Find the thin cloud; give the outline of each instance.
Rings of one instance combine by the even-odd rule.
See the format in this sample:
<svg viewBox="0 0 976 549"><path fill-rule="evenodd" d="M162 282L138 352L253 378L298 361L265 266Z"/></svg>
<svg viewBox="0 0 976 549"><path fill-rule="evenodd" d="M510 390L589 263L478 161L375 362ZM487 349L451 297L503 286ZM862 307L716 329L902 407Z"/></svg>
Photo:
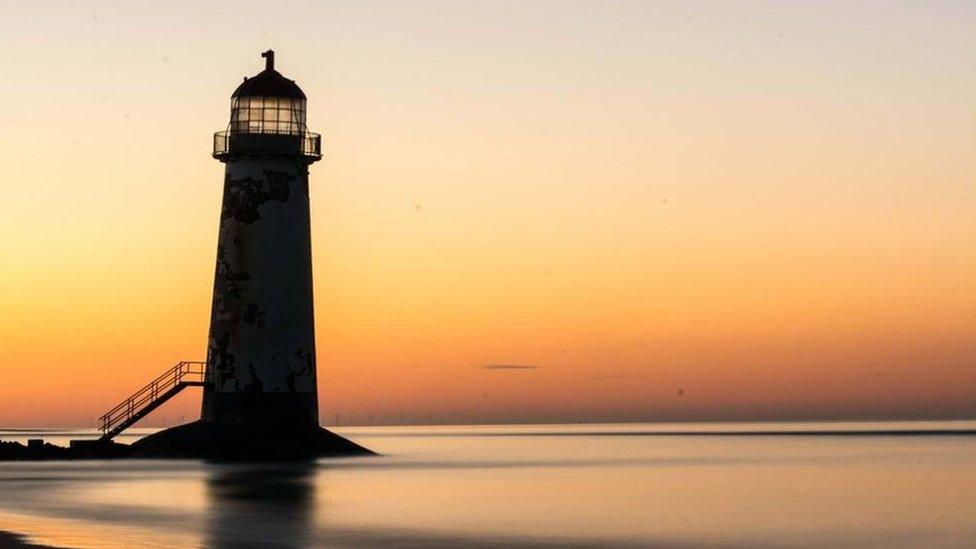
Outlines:
<svg viewBox="0 0 976 549"><path fill-rule="evenodd" d="M624 379L645 377L649 374L631 373L625 373L621 374L614 374L595 376L590 377L591 380L601 380Z"/></svg>
<svg viewBox="0 0 976 549"><path fill-rule="evenodd" d="M476 367L486 370L535 370L540 368L539 366L518 364L483 364Z"/></svg>

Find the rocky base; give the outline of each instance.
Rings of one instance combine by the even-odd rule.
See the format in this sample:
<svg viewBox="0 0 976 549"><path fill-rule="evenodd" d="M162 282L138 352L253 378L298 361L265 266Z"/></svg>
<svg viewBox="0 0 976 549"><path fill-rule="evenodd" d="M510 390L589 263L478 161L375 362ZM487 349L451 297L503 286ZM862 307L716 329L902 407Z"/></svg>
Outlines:
<svg viewBox="0 0 976 549"><path fill-rule="evenodd" d="M63 447L37 440L31 442L26 446L18 442L0 442L0 461L34 461L57 460L100 459L112 459L128 457L131 449L128 445L111 442L104 442L93 440L73 441L70 447Z"/></svg>
<svg viewBox="0 0 976 549"><path fill-rule="evenodd" d="M357 456L374 455L371 451L321 427L315 426L283 427L244 425L225 425L202 421L192 423L164 430L144 438L130 445L92 440L74 441L66 448L38 441L25 445L15 442L0 442L0 461L25 460L132 459L145 458L200 459L216 461L278 461L307 460L323 457Z"/></svg>
<svg viewBox="0 0 976 549"><path fill-rule="evenodd" d="M131 445L131 457L146 458L197 458L217 460L254 461L289 460L362 455L373 455L373 452L319 426L306 426L285 428L278 426L224 425L200 420L196 422L168 429L141 439Z"/></svg>

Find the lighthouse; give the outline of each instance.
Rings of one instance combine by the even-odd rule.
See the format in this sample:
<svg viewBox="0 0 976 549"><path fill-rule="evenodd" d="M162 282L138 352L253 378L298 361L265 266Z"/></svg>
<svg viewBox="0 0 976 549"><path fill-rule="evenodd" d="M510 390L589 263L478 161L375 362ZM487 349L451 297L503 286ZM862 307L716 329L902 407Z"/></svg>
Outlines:
<svg viewBox="0 0 976 549"><path fill-rule="evenodd" d="M225 167L210 324L202 419L218 423L318 424L315 337L314 333L308 166L321 159L321 136L308 131L306 123L306 97L298 85L275 70L274 51L264 52L265 70L252 77L246 77L231 96L230 122L226 131L215 133L213 154Z"/></svg>
<svg viewBox="0 0 976 549"><path fill-rule="evenodd" d="M206 360L202 371L203 401L200 421L153 434L133 444L134 455L248 459L286 459L326 455L367 454L371 452L319 426L309 203L309 166L322 158L320 135L307 131L307 97L297 84L276 71L273 50L263 52L265 67L259 74L245 78L232 94L228 127L214 135L212 157L225 164ZM178 369L179 381L189 373Z"/></svg>

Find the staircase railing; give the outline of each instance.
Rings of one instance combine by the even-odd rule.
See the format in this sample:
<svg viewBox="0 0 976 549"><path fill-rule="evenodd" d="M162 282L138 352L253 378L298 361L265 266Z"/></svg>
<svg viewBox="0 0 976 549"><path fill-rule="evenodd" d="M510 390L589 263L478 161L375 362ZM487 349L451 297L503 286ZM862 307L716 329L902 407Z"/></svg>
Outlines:
<svg viewBox="0 0 976 549"><path fill-rule="evenodd" d="M101 439L107 440L112 438L133 424L188 385L200 386L204 384L206 369L206 362L196 361L182 361L171 368L116 406L99 418L99 428L102 433Z"/></svg>

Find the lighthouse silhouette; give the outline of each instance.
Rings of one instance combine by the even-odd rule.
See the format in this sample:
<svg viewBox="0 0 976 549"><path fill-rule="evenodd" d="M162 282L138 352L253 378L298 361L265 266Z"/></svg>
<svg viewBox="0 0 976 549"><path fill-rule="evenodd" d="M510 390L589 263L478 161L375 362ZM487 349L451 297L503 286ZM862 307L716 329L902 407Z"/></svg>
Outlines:
<svg viewBox="0 0 976 549"><path fill-rule="evenodd" d="M256 76L245 79L232 95L229 130L215 134L213 156L226 165L217 250L202 419L226 424L262 422L318 424L309 203L308 166L321 158L320 136L306 131L306 96L299 87L274 69L274 51L263 52L267 68Z"/></svg>
<svg viewBox="0 0 976 549"><path fill-rule="evenodd" d="M320 136L306 129L306 96L296 83L276 71L274 51L264 51L265 69L253 77L246 77L232 94L230 121L226 130L214 134L213 156L225 165L201 417L200 421L168 429L133 444L136 455L204 457L243 459L275 459L363 453L367 450L319 426L311 251L308 167L322 157Z"/></svg>

